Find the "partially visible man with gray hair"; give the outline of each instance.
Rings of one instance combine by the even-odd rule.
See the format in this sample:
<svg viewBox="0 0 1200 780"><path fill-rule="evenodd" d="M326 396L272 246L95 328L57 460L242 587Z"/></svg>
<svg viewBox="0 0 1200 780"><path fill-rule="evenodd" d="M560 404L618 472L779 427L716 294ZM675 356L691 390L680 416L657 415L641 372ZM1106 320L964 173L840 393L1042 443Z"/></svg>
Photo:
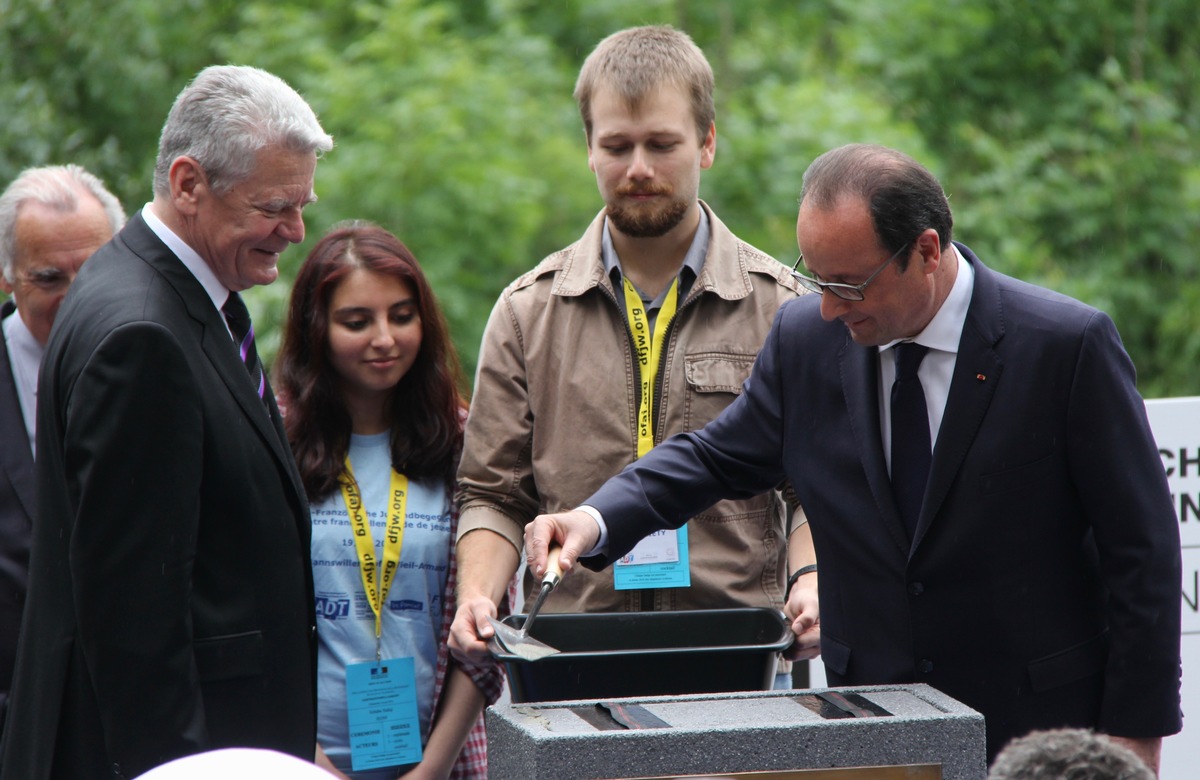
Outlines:
<svg viewBox="0 0 1200 780"><path fill-rule="evenodd" d="M276 280L280 252L304 239L303 209L315 200L313 183L317 159L333 145L306 101L281 79L253 67L215 66L203 70L178 96L162 131L152 200L82 268L65 300L47 345L38 390L36 482L38 513L33 531L28 592L0 768L1 780L132 778L177 757L228 747L263 748L312 760L315 746L314 625L308 506L255 345L252 323L239 291Z"/></svg>
<svg viewBox="0 0 1200 780"><path fill-rule="evenodd" d="M27 583L30 536L35 509L34 465L37 379L44 348L60 304L82 263L124 225L126 215L120 204L99 179L78 165L34 167L23 171L0 196L0 286L11 298L0 305L0 544L0 727L2 731Z"/></svg>
<svg viewBox="0 0 1200 780"><path fill-rule="evenodd" d="M1065 728L1035 731L1011 741L1000 751L990 769L987 780L1153 780L1157 776L1134 752L1104 736L1087 729Z"/></svg>

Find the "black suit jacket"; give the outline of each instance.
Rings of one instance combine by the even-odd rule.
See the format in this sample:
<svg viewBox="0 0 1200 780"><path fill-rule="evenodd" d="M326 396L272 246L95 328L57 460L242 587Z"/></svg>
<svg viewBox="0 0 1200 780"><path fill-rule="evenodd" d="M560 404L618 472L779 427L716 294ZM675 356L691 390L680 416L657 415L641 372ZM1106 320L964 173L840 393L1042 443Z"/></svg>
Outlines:
<svg viewBox="0 0 1200 780"><path fill-rule="evenodd" d="M312 760L315 741L315 647L308 508L273 399L267 414L217 309L196 279L151 231L139 214L83 267L62 305L43 363L39 387L37 481L40 512L34 529L28 598L4 750L3 779L131 777L181 755L230 746L267 747Z"/></svg>
<svg viewBox="0 0 1200 780"><path fill-rule="evenodd" d="M961 244L956 246L975 271L975 282L914 543L910 544L895 505L880 438L878 350L854 345L842 323L821 320L818 296L807 296L782 307L740 399L704 430L667 441L586 501L602 511L610 532L609 553L597 566L629 550L646 531L679 523L714 498L755 493L788 477L809 517L820 567L822 655L831 685L927 682L986 715L989 757L1011 737L1038 728L1077 724L1128 737L1164 736L1179 731L1180 549L1176 515L1129 359L1108 316L1075 300L992 272Z"/></svg>
<svg viewBox="0 0 1200 780"><path fill-rule="evenodd" d="M0 732L3 727L8 695L11 687L21 616L25 599L31 527L31 522L35 509L34 464L5 340L0 333ZM0 321L16 314L12 300L0 305Z"/></svg>

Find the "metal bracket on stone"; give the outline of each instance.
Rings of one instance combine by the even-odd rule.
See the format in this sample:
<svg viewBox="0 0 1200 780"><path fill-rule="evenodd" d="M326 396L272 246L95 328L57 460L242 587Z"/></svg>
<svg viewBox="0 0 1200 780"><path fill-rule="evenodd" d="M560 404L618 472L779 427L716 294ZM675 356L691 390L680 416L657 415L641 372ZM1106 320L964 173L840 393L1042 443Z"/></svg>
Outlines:
<svg viewBox="0 0 1200 780"><path fill-rule="evenodd" d="M571 707L571 711L599 730L635 730L669 728L670 725L641 705L615 702L599 702L591 707Z"/></svg>
<svg viewBox="0 0 1200 780"><path fill-rule="evenodd" d="M796 702L825 719L884 717L893 715L885 709L856 693L841 693L834 691L826 691L818 693L790 697Z"/></svg>

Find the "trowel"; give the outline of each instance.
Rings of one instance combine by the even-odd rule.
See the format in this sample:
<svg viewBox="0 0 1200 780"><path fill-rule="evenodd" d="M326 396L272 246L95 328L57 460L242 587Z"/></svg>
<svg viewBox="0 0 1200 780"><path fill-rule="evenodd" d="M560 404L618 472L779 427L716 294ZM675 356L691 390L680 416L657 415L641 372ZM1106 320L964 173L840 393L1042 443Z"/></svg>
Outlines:
<svg viewBox="0 0 1200 780"><path fill-rule="evenodd" d="M546 598L562 579L562 574L559 559L561 547L552 545L547 552L547 569L536 598L523 623L519 630L489 616L488 619L495 631L494 640L510 653L528 661L534 661L561 652L557 649L529 636L529 631ZM493 647L493 654L498 649Z"/></svg>

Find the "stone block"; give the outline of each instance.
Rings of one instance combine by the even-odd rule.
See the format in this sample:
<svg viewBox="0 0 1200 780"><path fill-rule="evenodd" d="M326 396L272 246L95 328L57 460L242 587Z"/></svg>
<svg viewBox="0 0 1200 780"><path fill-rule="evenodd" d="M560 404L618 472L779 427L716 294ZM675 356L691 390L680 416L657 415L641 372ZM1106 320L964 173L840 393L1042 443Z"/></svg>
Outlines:
<svg viewBox="0 0 1200 780"><path fill-rule="evenodd" d="M982 780L986 775L984 718L980 714L925 684L613 699L497 704L486 711L490 780L596 780L602 778L666 778L760 772L782 772L778 777L806 777L806 770L901 766L926 768L904 776L958 780ZM856 772L823 776L870 777Z"/></svg>

